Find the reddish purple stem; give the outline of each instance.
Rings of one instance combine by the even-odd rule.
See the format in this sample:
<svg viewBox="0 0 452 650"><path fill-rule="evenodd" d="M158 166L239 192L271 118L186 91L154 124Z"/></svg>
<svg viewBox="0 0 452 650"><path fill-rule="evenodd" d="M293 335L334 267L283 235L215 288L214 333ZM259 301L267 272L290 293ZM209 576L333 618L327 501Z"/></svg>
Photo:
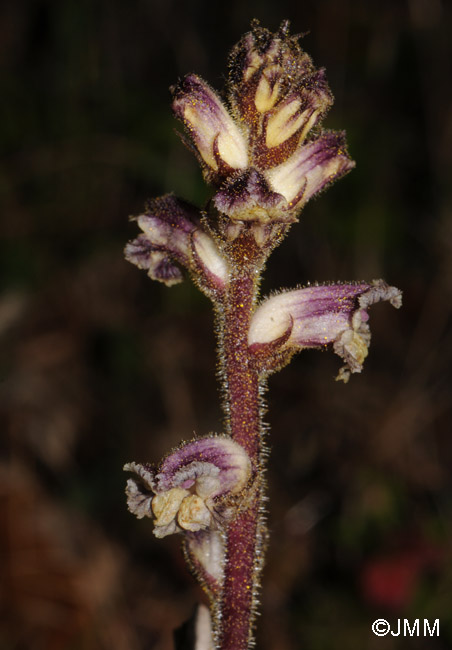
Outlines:
<svg viewBox="0 0 452 650"><path fill-rule="evenodd" d="M222 326L223 338L223 360L225 410L227 417L227 430L235 441L244 447L250 457L256 482L256 491L247 508L241 511L228 528L226 551L225 580L221 608L219 647L223 650L246 650L250 644L254 614L254 597L257 590L261 564L262 540L265 528L261 505L262 480L259 471L262 462L261 405L259 393L260 383L258 373L251 363L247 339L249 324L256 298L258 277L254 267L238 263L224 302L225 309Z"/></svg>

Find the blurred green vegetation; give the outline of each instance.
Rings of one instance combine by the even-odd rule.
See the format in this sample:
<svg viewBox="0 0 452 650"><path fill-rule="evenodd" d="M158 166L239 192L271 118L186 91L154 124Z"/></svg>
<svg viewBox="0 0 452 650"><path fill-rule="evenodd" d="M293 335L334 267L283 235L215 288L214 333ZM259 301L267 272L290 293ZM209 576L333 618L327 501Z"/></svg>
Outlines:
<svg viewBox="0 0 452 650"><path fill-rule="evenodd" d="M208 195L195 162L179 141L169 106L168 87L186 72L196 71L216 87L223 86L228 50L256 17L272 30L289 17L294 32L308 32L302 42L317 66L325 66L337 102L326 119L327 128L345 129L356 170L310 205L269 263L263 291L314 281L384 278L404 290L404 307L400 312L378 305L371 314L373 342L363 375L342 386L333 381L339 365L334 355L305 352L271 381L268 395L271 456L269 472L271 545L264 580L257 646L263 650L375 648L371 625L376 618L440 618L440 638L409 640L410 648L452 648L451 492L451 225L452 79L451 5L440 0L277 2L220 3L168 1L6 0L0 8L0 235L0 410L1 424L0 510L2 537L0 644L1 650L170 650L171 630L187 618L200 593L185 570L177 540L155 541L148 523L135 521L126 511L122 465L130 459L155 461L185 437L222 429L218 387L215 382L215 342L210 305L189 282L166 290L123 261L122 248L136 234L127 217L140 211L147 198L171 191L201 206ZM378 639L385 649L406 648L406 639Z"/></svg>

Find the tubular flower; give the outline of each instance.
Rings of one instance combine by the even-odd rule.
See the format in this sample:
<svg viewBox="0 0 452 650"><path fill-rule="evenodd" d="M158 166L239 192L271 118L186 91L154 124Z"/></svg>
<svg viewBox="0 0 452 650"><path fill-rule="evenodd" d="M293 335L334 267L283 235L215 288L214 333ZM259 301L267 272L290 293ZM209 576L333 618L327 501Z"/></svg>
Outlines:
<svg viewBox="0 0 452 650"><path fill-rule="evenodd" d="M267 176L272 186L277 188L286 200L289 208L300 209L307 201L325 188L329 183L342 176L353 166L346 153L345 136L344 132L335 132L329 131L324 133L316 139L298 148L288 160L267 172Z"/></svg>
<svg viewBox="0 0 452 650"><path fill-rule="evenodd" d="M133 462L125 465L123 469L134 474L127 482L126 493L129 510L139 518L148 517L154 520L154 535L159 538L175 533L183 533L185 538L185 553L187 561L206 591L213 597L218 595L223 581L225 556L224 537L229 522L252 494L252 471L249 457L241 446L226 436L213 436L183 444L164 459L158 468Z"/></svg>
<svg viewBox="0 0 452 650"><path fill-rule="evenodd" d="M331 132L312 134L312 128L320 123L333 101L323 70L315 69L309 56L301 50L297 37L288 36L287 20L275 35L254 22L251 32L245 35L231 52L228 88L229 110L204 81L194 75L189 75L173 88L173 110L186 126L192 147L200 160L206 177L217 188L211 204L219 213L236 222L291 223L306 202L333 181L348 172L354 165L347 154L343 134ZM226 232L238 234L241 230L229 228Z"/></svg>
<svg viewBox="0 0 452 650"><path fill-rule="evenodd" d="M287 359L297 350L327 346L331 345L336 353L347 363L340 371L337 378L347 382L350 373L360 372L370 344L370 333L367 310L373 304L383 300L388 301L397 308L401 306L401 292L394 287L389 286L380 279L371 283L338 284L319 286L311 286L301 289L286 291L265 300L257 309L251 321L248 337L249 348L263 364L263 369L272 370L272 365L265 367L265 360L278 358L278 354L285 353Z"/></svg>
<svg viewBox="0 0 452 650"><path fill-rule="evenodd" d="M126 245L125 252L126 259L142 269L146 269L151 278L162 282L169 286L181 282L183 278L179 265L184 266L193 273L204 290L222 289L228 280L228 270L226 262L212 237L206 232L201 224L199 210L170 194L148 202L146 212L135 218L143 233Z"/></svg>
<svg viewBox="0 0 452 650"><path fill-rule="evenodd" d="M173 110L176 116L182 120L192 138L207 173L216 172L220 175L227 175L237 169L246 169L248 162L248 153L246 143L241 130L229 114L216 93L201 79L197 75L189 74L179 84L171 88L173 95Z"/></svg>

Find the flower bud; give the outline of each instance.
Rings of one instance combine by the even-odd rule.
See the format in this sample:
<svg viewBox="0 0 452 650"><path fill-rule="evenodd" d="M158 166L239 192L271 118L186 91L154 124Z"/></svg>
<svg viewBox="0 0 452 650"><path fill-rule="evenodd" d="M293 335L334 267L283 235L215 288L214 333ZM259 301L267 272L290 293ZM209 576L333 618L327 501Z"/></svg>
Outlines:
<svg viewBox="0 0 452 650"><path fill-rule="evenodd" d="M281 89L281 67L277 64L270 64L262 69L261 77L257 83L254 98L254 104L258 112L262 114L270 111L278 100ZM250 77L254 68L248 67L243 77Z"/></svg>
<svg viewBox="0 0 452 650"><path fill-rule="evenodd" d="M278 221L284 219L287 202L282 195L272 191L265 177L254 169L233 176L223 184L213 199L214 206L222 213L227 215L234 221L255 221L265 223L273 219Z"/></svg>
<svg viewBox="0 0 452 650"><path fill-rule="evenodd" d="M300 112L301 105L301 101L299 97L294 97L279 106L277 110L273 111L268 117L266 124L266 136L265 143L268 148L274 148L281 144L289 138L305 124L307 116L305 112Z"/></svg>
<svg viewBox="0 0 452 650"><path fill-rule="evenodd" d="M292 152L300 142L302 142L309 131L325 114L332 103L332 97L327 84L324 69L316 71L308 78L303 79L298 87L294 90L269 113L265 126L266 139L265 144L268 149L272 149L289 140L293 141ZM296 140L292 137L296 135Z"/></svg>
<svg viewBox="0 0 452 650"><path fill-rule="evenodd" d="M199 229L192 232L192 250L194 265L198 274L202 273L208 281L210 285L217 289L221 289L227 284L229 277L229 270L225 259L219 250L215 240L203 230Z"/></svg>
<svg viewBox="0 0 452 650"><path fill-rule="evenodd" d="M202 79L192 74L185 77L179 84L172 88L173 98L173 109L176 116L182 120L203 162L207 167L208 176L211 171L217 173L220 177L234 170L247 168L248 160L247 144L241 131L229 114L218 96Z"/></svg>
<svg viewBox="0 0 452 650"><path fill-rule="evenodd" d="M332 345L335 352L344 359L346 365L339 373L338 379L347 381L350 373L360 372L370 344L367 308L378 301L387 300L397 308L401 306L401 293L397 288L386 285L381 279L372 283L342 284L311 286L301 289L283 292L267 299L257 309L251 321L248 336L249 349L267 364L267 369L272 369L272 357L282 351L293 352L307 348L320 347Z"/></svg>
<svg viewBox="0 0 452 650"><path fill-rule="evenodd" d="M236 115L250 123L256 118L256 114L263 114L272 109L298 81L307 75L312 69L312 63L310 57L301 51L296 39L288 36L289 21L284 21L276 35L260 27L257 21L253 21L252 30L243 37L232 50L230 58L229 93L230 102Z"/></svg>
<svg viewBox="0 0 452 650"><path fill-rule="evenodd" d="M275 167L289 158L304 139L309 131L325 114L334 100L327 85L324 69L316 70L309 56L300 49L297 37L289 37L288 24L286 20L275 35L254 22L252 31L243 38L233 50L230 61L229 97L235 115L247 125L252 146L252 163L260 169Z"/></svg>

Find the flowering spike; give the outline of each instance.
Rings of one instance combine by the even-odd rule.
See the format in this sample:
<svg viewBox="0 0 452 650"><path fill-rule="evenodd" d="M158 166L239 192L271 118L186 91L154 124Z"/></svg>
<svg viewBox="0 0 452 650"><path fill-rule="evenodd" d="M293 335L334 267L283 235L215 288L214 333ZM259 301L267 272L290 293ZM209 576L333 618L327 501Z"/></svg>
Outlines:
<svg viewBox="0 0 452 650"><path fill-rule="evenodd" d="M220 373L223 383L226 435L193 440L170 453L157 468L129 462L124 468L132 473L126 488L129 510L139 518L152 518L156 537L182 533L186 560L210 598L211 616L200 609L193 650L247 650L254 645L253 630L257 610L260 576L267 537L265 518L265 462L268 454L263 443L262 395L267 375L284 366L298 349L329 346L346 361L337 378L347 381L349 374L361 370L370 342L368 307L382 299L400 307L401 292L381 281L312 286L272 296L256 307L262 271L269 253L279 244L307 201L355 166L347 153L344 133L322 130L321 122L334 101L323 69L316 69L310 57L300 48L298 36L289 36L289 22L285 20L274 34L253 21L252 28L232 50L227 90L228 104L198 76L190 73L172 88L174 114L182 121L189 135L183 138L199 160L205 179L213 185L213 194L202 212L169 194L151 202L137 220L142 233L126 246L126 257L154 278L169 285L182 281L181 267L185 267L199 286L214 302L216 309Z"/></svg>
<svg viewBox="0 0 452 650"><path fill-rule="evenodd" d="M340 372L338 378L347 381L350 373L360 372L370 344L370 334L367 310L374 303L385 299L398 308L401 304L401 292L394 287L390 287L380 279L372 283L340 284L307 287L302 289L284 292L269 298L261 304L252 318L248 334L248 342L250 349L260 361L263 369L274 370L274 354L286 353L286 359L290 359L290 354L300 349L332 345L336 353L344 359L346 366ZM267 367L262 361L267 356Z"/></svg>

